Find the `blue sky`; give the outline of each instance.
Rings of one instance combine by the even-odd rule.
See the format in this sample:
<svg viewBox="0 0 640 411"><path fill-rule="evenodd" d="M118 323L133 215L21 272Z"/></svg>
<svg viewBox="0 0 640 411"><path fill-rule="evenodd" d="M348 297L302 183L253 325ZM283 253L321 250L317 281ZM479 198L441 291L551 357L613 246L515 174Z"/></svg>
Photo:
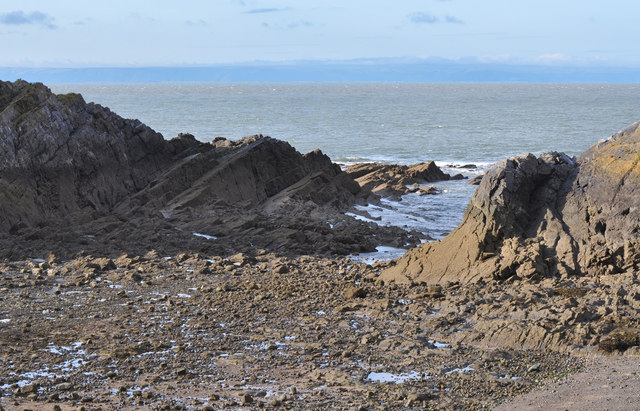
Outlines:
<svg viewBox="0 0 640 411"><path fill-rule="evenodd" d="M0 67L182 66L261 61L342 60L365 58L439 58L465 62L479 62L552 65L602 65L640 67L640 55L637 45L640 34L640 3L636 0L421 0L322 0L170 0L112 0L105 2L50 0L8 0L0 4Z"/></svg>

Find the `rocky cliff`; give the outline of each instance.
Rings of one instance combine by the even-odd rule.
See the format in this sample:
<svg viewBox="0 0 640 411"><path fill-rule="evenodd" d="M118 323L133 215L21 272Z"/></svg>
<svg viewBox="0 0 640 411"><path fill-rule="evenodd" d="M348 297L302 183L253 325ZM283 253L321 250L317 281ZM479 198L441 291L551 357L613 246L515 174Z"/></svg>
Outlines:
<svg viewBox="0 0 640 411"><path fill-rule="evenodd" d="M533 280L549 276L592 275L635 270L640 259L640 211L638 197L640 186L640 122L595 145L576 160L561 153L548 153L540 156L522 155L500 162L487 172L468 206L461 224L441 242L428 243L407 253L383 274L384 281L441 283L449 281L470 282L516 278Z"/></svg>
<svg viewBox="0 0 640 411"><path fill-rule="evenodd" d="M128 196L146 186L160 170L167 166L175 153L175 147L160 135L137 121L123 119L97 104L86 104L79 94L55 95L43 85L18 81L14 83L0 82L0 202L3 212L0 218L0 231L12 231L24 226L40 225L47 220L66 217L81 210L107 211Z"/></svg>
<svg viewBox="0 0 640 411"><path fill-rule="evenodd" d="M217 138L212 143L203 143L185 133L169 141L137 120L124 119L98 104L88 103L78 94L55 95L42 84L20 81L0 83L0 237L4 255L15 255L29 251L16 251L17 244L26 244L27 250L57 247L83 249L87 246L119 248L144 244L146 248L168 246L223 252L262 246L294 252L336 252L341 254L374 249L376 244L371 235L377 233L391 241L412 242L402 230L384 229L358 222L339 213L355 202L361 190L358 184L319 150L302 155L287 143L259 135L236 141ZM208 230L208 237L194 238L190 233ZM223 242L206 241L215 236L225 237ZM327 219L333 219L337 226L335 230L330 229Z"/></svg>

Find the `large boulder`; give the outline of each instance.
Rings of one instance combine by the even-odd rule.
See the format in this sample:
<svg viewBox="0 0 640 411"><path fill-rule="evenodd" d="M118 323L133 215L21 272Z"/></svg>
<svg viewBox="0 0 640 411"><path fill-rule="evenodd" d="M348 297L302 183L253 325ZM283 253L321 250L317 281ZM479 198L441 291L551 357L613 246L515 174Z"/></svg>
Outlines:
<svg viewBox="0 0 640 411"><path fill-rule="evenodd" d="M427 243L408 252L381 275L385 281L438 283L450 281L469 282L508 279L512 277L535 280L547 276L610 273L636 268L639 261L640 202L638 198L640 187L640 122L595 145L576 160L561 153L549 153L536 157L530 154L518 156L498 163L486 173L468 206L461 224L441 242Z"/></svg>

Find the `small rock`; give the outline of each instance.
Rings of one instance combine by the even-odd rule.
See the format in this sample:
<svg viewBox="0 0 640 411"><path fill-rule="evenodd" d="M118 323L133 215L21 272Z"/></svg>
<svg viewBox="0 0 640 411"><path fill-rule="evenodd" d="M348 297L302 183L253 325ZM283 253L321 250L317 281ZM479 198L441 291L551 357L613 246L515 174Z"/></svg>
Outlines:
<svg viewBox="0 0 640 411"><path fill-rule="evenodd" d="M357 287L350 287L346 289L345 288L344 294L346 298L364 298L367 296L367 292L363 288Z"/></svg>
<svg viewBox="0 0 640 411"><path fill-rule="evenodd" d="M439 298L443 297L442 288L440 285L431 285L427 287L426 295L431 298Z"/></svg>
<svg viewBox="0 0 640 411"><path fill-rule="evenodd" d="M19 393L23 395L26 395L37 392L37 391L39 387L37 384L29 384L31 385L26 385L22 387L19 389Z"/></svg>
<svg viewBox="0 0 640 411"><path fill-rule="evenodd" d="M59 384L56 387L57 390L63 391L67 391L72 389L73 387L74 386L70 383L67 382Z"/></svg>
<svg viewBox="0 0 640 411"><path fill-rule="evenodd" d="M91 263L95 266L101 271L111 270L116 268L116 265L113 260L112 260L108 258L95 258Z"/></svg>
<svg viewBox="0 0 640 411"><path fill-rule="evenodd" d="M541 367L541 364L539 363L535 363L537 364L534 364L528 368L527 372L530 372L539 371Z"/></svg>
<svg viewBox="0 0 640 411"><path fill-rule="evenodd" d="M246 393L241 396L241 405L245 405L252 404L254 400L253 401L253 397L248 393Z"/></svg>
<svg viewBox="0 0 640 411"><path fill-rule="evenodd" d="M407 402L412 404L416 402L426 401L432 398L433 398L433 394L429 393L412 393L414 394L409 394L407 397Z"/></svg>
<svg viewBox="0 0 640 411"><path fill-rule="evenodd" d="M138 282L142 281L143 277L139 274L135 272L131 272L127 277L131 280L137 282Z"/></svg>
<svg viewBox="0 0 640 411"><path fill-rule="evenodd" d="M278 274L284 274L289 272L289 267L286 265L279 265L275 267L273 271Z"/></svg>
<svg viewBox="0 0 640 411"><path fill-rule="evenodd" d="M256 262L255 258L250 257L242 253L239 253L228 257L228 260L233 263L239 266L243 266L249 264L255 264Z"/></svg>

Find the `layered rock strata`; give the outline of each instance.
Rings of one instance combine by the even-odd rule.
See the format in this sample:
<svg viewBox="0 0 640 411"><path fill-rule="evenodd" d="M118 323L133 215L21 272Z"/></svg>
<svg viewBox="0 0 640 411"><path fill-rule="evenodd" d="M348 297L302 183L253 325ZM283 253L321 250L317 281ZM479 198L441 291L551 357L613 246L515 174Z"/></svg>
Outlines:
<svg viewBox="0 0 640 411"><path fill-rule="evenodd" d="M364 189L372 192L380 196L399 198L401 195L413 192L421 194L434 194L438 192L434 187L428 186L424 186L424 184L438 181L457 180L465 179L460 173L453 176L443 172L432 160L431 162L417 164L409 166L389 164L367 163L360 163L347 167L345 171L350 176Z"/></svg>
<svg viewBox="0 0 640 411"><path fill-rule="evenodd" d="M418 243L402 230L383 228L357 221L340 213L364 195L359 185L319 150L302 155L287 143L257 134L235 142L218 137L211 143L198 142L192 135L182 134L169 141L139 121L124 119L98 104L88 103L78 94L55 95L42 84L0 82L0 210L1 255L17 257L25 253L37 254L44 249L56 248L62 253L88 247L122 249L126 247L169 247L171 251L192 250L232 252L254 247L262 247L298 253L347 253L374 250L379 240L395 246ZM205 237L192 238L194 233L205 233ZM213 237L225 237L216 243Z"/></svg>
<svg viewBox="0 0 640 411"><path fill-rule="evenodd" d="M441 242L427 243L416 249L411 250L384 273L384 281L441 283L446 281L473 282L514 278L529 279L556 276L611 274L636 269L640 258L640 240L638 233L640 226L640 209L638 199L640 187L640 122L595 145L576 160L561 153L548 153L537 157L530 154L519 156L500 162L487 172L468 206L461 224Z"/></svg>

